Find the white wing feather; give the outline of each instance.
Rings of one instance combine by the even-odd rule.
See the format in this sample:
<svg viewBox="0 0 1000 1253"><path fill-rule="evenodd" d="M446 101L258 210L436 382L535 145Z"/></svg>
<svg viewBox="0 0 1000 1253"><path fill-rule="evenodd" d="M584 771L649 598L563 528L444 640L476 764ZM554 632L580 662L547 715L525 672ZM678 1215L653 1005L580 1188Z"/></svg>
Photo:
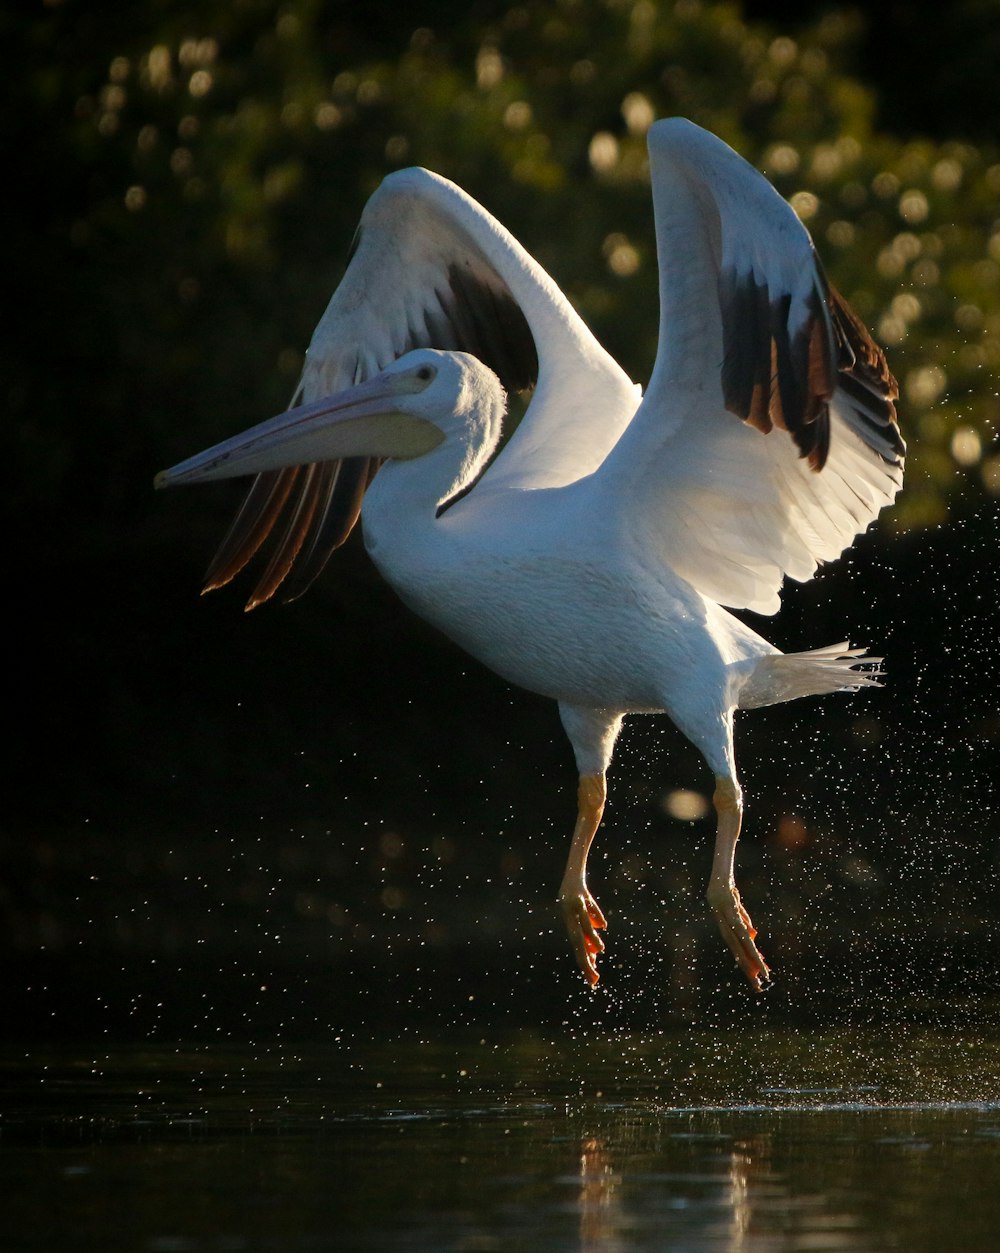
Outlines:
<svg viewBox="0 0 1000 1253"><path fill-rule="evenodd" d="M410 349L422 346L468 350L493 368L507 388L536 384L527 412L491 472L491 487L558 487L594 470L602 461L639 404L640 392L595 338L548 274L501 224L460 188L441 176L416 167L389 175L369 200L361 220L358 245L350 266L313 335L303 379L304 399L317 398L378 371ZM462 318L476 320L475 304L488 296L494 307L505 302L520 309L534 343L538 370L505 370L504 352ZM345 377L345 366L356 362L354 377Z"/></svg>
<svg viewBox="0 0 1000 1253"><path fill-rule="evenodd" d="M503 489L558 486L594 471L612 447L640 401L639 390L597 342L548 274L484 208L449 180L415 167L389 175L366 204L350 263L314 333L295 402L316 400L371 376L411 349L426 347L470 351L496 372L509 392L535 386L533 398L516 432L482 481ZM248 604L250 609L281 590L286 601L304 593L357 521L364 491L378 463L358 459L299 467L258 476L206 575L205 591L225 584L245 566L272 532L277 536L271 557Z"/></svg>
<svg viewBox="0 0 1000 1253"><path fill-rule="evenodd" d="M600 474L606 490L625 500L634 525L665 562L714 601L773 614L784 575L807 580L820 562L833 559L893 500L901 484L903 446L894 423L895 384L865 330L826 283L807 232L769 183L722 141L680 118L654 124L649 139L661 291L660 332L656 364L645 399Z"/></svg>

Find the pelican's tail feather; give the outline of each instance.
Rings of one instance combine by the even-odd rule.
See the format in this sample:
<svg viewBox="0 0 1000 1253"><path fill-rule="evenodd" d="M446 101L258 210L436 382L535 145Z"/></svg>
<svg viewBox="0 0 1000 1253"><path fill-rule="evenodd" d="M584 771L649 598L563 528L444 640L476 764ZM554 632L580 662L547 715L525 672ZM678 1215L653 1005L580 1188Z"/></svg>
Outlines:
<svg viewBox="0 0 1000 1253"><path fill-rule="evenodd" d="M761 657L740 691L739 708L752 708L779 703L805 696L824 694L836 691L855 691L864 687L881 685L882 673L878 668L883 658L866 656L864 648L851 648L847 641L833 646L792 654L775 653Z"/></svg>

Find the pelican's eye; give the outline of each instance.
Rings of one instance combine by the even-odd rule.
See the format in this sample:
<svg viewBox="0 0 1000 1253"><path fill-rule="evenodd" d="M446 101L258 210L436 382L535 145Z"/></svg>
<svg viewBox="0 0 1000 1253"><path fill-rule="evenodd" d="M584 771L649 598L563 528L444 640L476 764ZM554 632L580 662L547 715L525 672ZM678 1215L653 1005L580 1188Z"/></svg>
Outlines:
<svg viewBox="0 0 1000 1253"><path fill-rule="evenodd" d="M430 382L436 376L436 371L432 366L425 364L418 368L416 375L416 379L426 382Z"/></svg>

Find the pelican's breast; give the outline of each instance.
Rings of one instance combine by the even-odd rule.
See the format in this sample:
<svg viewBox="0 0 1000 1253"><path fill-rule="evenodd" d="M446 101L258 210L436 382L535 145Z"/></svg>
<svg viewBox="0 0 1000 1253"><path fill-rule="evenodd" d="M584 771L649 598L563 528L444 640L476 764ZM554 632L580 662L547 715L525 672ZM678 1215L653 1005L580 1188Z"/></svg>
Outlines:
<svg viewBox="0 0 1000 1253"><path fill-rule="evenodd" d="M378 528L365 529L369 552L385 578L410 608L508 681L559 701L627 711L664 709L666 694L703 661L707 637L705 600L689 585L666 570L652 571L600 532L600 526L576 527L565 513L557 520L526 492L523 500L493 508L488 501L450 519L447 512L429 528L394 529L391 536Z"/></svg>

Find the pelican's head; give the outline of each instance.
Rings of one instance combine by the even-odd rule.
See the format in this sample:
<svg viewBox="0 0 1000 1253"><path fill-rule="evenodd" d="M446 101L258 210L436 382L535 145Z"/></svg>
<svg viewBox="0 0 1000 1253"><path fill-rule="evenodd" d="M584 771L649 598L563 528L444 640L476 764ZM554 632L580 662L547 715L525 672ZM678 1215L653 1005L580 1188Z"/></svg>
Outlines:
<svg viewBox="0 0 1000 1253"><path fill-rule="evenodd" d="M407 460L427 455L454 434L484 428L475 443L492 448L499 436L506 398L497 377L469 354L420 349L402 356L376 376L336 394L291 409L158 474L154 485L161 487L231 478L297 465L360 456Z"/></svg>

